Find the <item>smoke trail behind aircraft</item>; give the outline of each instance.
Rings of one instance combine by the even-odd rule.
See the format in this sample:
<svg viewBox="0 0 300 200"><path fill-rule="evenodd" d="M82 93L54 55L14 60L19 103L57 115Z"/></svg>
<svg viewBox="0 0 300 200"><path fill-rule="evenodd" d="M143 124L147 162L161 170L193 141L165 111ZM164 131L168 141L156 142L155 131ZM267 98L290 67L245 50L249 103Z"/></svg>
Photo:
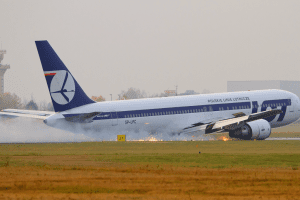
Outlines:
<svg viewBox="0 0 300 200"><path fill-rule="evenodd" d="M40 120L19 117L15 118L8 118L2 117L0 120L0 143L23 143L46 142L72 142L87 141L91 141L92 139L82 134L74 134L70 132L56 129L47 126Z"/></svg>
<svg viewBox="0 0 300 200"><path fill-rule="evenodd" d="M78 127L76 133L71 132L58 129L50 127L44 124L42 120L18 117L14 118L10 118L2 117L0 120L0 143L26 143L49 142L72 142L95 141L116 141L117 135L120 134L126 134L126 139L129 141L175 141L198 140L214 140L214 136L204 136L200 134L189 135L185 134L173 134L165 132L160 131L159 133L155 132L150 133L138 131L126 132L119 131L113 132L109 132L105 130L94 131L90 130L91 131L82 130Z"/></svg>

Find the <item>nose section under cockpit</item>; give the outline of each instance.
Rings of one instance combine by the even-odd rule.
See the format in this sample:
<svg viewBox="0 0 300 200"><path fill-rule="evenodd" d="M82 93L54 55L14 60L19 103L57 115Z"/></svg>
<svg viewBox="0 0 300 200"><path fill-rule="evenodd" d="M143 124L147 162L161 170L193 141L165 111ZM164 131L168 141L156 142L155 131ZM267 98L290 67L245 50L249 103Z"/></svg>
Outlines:
<svg viewBox="0 0 300 200"><path fill-rule="evenodd" d="M300 100L298 96L294 94L293 98L292 99L292 108L293 106L292 110L294 111L294 113L295 120L298 120L300 117Z"/></svg>

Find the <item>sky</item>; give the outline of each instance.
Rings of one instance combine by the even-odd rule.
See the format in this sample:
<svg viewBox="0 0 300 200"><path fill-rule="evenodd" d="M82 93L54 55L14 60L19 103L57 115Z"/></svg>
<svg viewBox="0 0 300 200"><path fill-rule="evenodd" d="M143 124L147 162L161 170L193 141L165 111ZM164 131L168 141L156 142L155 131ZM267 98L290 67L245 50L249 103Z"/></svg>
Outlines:
<svg viewBox="0 0 300 200"><path fill-rule="evenodd" d="M2 63L10 65L11 69L7 70L4 80L5 92L12 92L24 99L40 101L51 101L34 41L39 40L48 40L51 45L89 97L102 95L109 101L111 93L116 100L122 90L126 90L131 87L146 91L149 95L173 89L178 85L178 94L191 89L201 93L205 89L211 92L226 92L227 81L258 80L289 80L300 81L300 0L256 0L242 1L238 0L200 1L152 0L147 1L123 0L103 1L99 0L79 1L74 0L70 1L43 1L39 0L29 1L0 0L0 41L7 52Z"/></svg>

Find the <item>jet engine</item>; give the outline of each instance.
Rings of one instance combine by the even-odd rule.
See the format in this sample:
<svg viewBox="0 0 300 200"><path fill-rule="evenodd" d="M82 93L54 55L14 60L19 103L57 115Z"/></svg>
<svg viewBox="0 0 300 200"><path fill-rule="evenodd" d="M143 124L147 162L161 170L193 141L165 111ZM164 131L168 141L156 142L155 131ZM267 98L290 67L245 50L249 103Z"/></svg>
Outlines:
<svg viewBox="0 0 300 200"><path fill-rule="evenodd" d="M232 138L237 138L247 140L255 140L253 139L259 140L263 140L269 137L271 133L271 127L268 121L267 121L263 119L259 119L261 120L257 120L250 122L245 123L241 128L229 131L229 136Z"/></svg>

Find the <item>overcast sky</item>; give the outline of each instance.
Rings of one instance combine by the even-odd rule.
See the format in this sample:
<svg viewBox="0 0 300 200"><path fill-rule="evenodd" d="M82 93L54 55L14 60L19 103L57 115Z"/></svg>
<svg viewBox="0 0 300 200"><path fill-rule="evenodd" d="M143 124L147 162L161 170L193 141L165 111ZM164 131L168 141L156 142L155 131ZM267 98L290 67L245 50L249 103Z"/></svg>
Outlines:
<svg viewBox="0 0 300 200"><path fill-rule="evenodd" d="M204 1L179 1L171 0L127 1L123 0L117 1L52 1L22 1L0 0L0 39L2 46L7 52L2 63L12 65L5 75L5 91L14 92L22 98L30 99L32 95L36 101L45 100L49 102L50 98L34 41L47 39L88 96L102 95L108 99L112 93L115 100L118 94L123 90L133 87L145 90L148 94L159 93L167 89L174 89L177 83L179 93L189 90L201 92L205 89L215 92L226 92L227 81L242 80L300 80L300 1L253 0L245 1L236 0Z"/></svg>

